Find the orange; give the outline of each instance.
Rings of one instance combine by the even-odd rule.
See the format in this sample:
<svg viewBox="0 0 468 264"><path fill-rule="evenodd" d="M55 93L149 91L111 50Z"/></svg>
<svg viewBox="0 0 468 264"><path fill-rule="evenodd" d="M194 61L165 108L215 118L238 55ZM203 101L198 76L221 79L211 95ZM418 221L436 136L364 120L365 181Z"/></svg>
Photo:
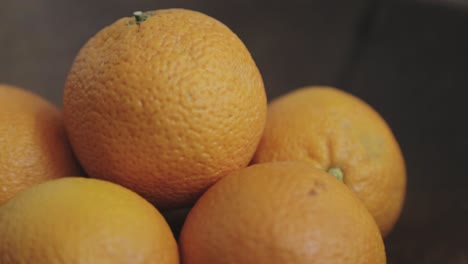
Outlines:
<svg viewBox="0 0 468 264"><path fill-rule="evenodd" d="M384 236L390 232L399 217L405 197L406 181L406 174L404 160L399 145L390 128L382 117L369 105L353 95L332 87L304 87L273 100L269 105L267 122L264 133L252 163L258 163L274 161L297 160L311 161L314 166L338 177L358 196L374 217L381 231Z"/></svg>
<svg viewBox="0 0 468 264"><path fill-rule="evenodd" d="M335 178L327 176L325 172L305 162L282 162L258 164L242 169L222 179L210 188L199 200L189 214L183 227L179 243L182 263L189 264L208 263L225 264L236 263L248 264L267 263L310 264L315 263L380 264L386 262L385 249L379 230L373 218L353 193Z"/></svg>
<svg viewBox="0 0 468 264"><path fill-rule="evenodd" d="M118 185L108 182L89 178L67 177L46 182L32 187L16 196L0 207L0 263L6 264L15 263L33 263L37 264L62 263L128 263L141 264L146 263L175 264L179 263L177 244L166 222L159 212L147 201L133 192Z"/></svg>
<svg viewBox="0 0 468 264"><path fill-rule="evenodd" d="M0 83L0 205L8 200L18 192L44 181L73 174L79 172L79 167L73 155L66 136L62 120L62 115L58 108L39 96L20 88Z"/></svg>
<svg viewBox="0 0 468 264"><path fill-rule="evenodd" d="M191 205L214 182L231 172L248 165L259 142L266 118L266 96L261 75L249 52L240 39L226 26L213 18L195 11L180 9L167 9L137 14L133 17L122 18L99 32L87 42L76 57L66 81L63 102L66 129L73 147L86 172L93 177L118 183L135 191L162 209L173 209Z"/></svg>

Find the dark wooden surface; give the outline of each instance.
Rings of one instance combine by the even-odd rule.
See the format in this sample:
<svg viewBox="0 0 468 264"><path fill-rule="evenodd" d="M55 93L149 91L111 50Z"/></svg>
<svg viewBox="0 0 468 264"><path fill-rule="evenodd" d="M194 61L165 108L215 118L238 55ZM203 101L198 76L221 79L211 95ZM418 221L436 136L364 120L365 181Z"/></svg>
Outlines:
<svg viewBox="0 0 468 264"><path fill-rule="evenodd" d="M68 70L76 53L86 40L104 26L123 16L129 16L132 11L177 7L199 10L217 18L233 29L246 43L263 74L269 99L301 86L315 84L334 85L349 91L362 98L376 108L389 123L402 147L408 167L408 192L403 214L394 231L385 241L389 263L430 263L468 264L468 176L464 167L468 145L468 129L466 123L466 100L463 92L468 88L468 6L464 0L436 1L307 0L292 0L279 4L264 0L214 1L160 1L138 0L133 1L13 0L1 0L0 11L0 82L15 84L37 92L56 104L61 105L62 87Z"/></svg>

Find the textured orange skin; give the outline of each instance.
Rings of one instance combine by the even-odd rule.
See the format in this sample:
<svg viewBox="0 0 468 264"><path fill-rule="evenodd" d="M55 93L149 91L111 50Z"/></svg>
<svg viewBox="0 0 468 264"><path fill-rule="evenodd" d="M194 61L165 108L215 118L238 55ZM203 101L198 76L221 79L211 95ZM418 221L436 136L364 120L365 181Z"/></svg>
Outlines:
<svg viewBox="0 0 468 264"><path fill-rule="evenodd" d="M182 263L189 264L215 263L220 264L247 264L270 263L306 264L319 263L374 264L386 263L385 248L378 228L373 218L362 204L348 188L333 177L305 162L294 161L284 162L256 164L238 171L222 179L210 188L199 200L189 214L183 227L179 243Z"/></svg>
<svg viewBox="0 0 468 264"><path fill-rule="evenodd" d="M47 182L33 187L19 194L0 207L0 264L23 263L48 264L68 263L72 264L85 263L113 264L124 263L141 264L146 263L175 264L179 263L177 244L166 222L159 212L147 201L133 192L118 185L108 182L95 179L72 177L68 177Z"/></svg>
<svg viewBox="0 0 468 264"><path fill-rule="evenodd" d="M262 78L249 52L240 39L228 28L218 21L198 12L180 9L158 10L140 25L132 24L134 18L123 18L99 32L80 51L69 74L65 87L63 104L66 128L73 147L86 172L92 177L109 180L130 188L143 196L161 209L173 209L191 205L215 181L233 171L248 165L259 142L266 118L267 101Z"/></svg>
<svg viewBox="0 0 468 264"><path fill-rule="evenodd" d="M269 105L267 122L264 133L252 163L258 163L274 161L295 160L311 161L316 167L326 171L331 167L340 167L344 173L344 182L350 189L354 191L375 218L383 236L390 232L400 215L406 192L406 173L404 161L400 148L391 130L379 114L363 101L343 91L329 87L304 87L274 100Z"/></svg>
<svg viewBox="0 0 468 264"><path fill-rule="evenodd" d="M0 204L2 204L19 192L41 182L56 178L75 174L80 172L79 167L68 142L59 109L39 96L17 87L0 84Z"/></svg>

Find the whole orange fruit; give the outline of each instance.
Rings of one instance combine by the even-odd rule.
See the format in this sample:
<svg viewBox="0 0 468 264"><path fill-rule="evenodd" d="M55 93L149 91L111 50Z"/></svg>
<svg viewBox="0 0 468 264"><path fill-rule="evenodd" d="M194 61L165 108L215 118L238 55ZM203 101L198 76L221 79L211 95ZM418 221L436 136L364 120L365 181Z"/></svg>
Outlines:
<svg viewBox="0 0 468 264"><path fill-rule="evenodd" d="M304 87L274 100L270 103L265 131L252 163L258 163L274 161L297 160L310 161L318 168L328 172L340 178L349 188L355 192L374 217L381 231L384 236L389 233L399 217L404 200L406 187L406 173L404 161L399 145L390 128L382 117L369 105L353 95L332 87Z"/></svg>
<svg viewBox="0 0 468 264"><path fill-rule="evenodd" d="M189 264L207 263L228 264L286 263L290 264L333 263L362 264L367 263L378 264L386 262L385 250L381 235L375 221L363 205L352 192L336 179L306 162L282 162L258 164L242 169L220 180L201 197L190 212L183 227L179 243L182 263Z"/></svg>
<svg viewBox="0 0 468 264"><path fill-rule="evenodd" d="M240 39L226 26L213 18L195 11L180 9L167 9L137 14L133 17L122 18L99 32L86 43L75 59L66 81L63 103L66 128L73 147L86 172L92 177L103 179L118 183L137 192L161 209L172 209L191 205L214 182L231 172L248 165L259 142L266 118L266 96L261 75L249 52Z"/></svg>
<svg viewBox="0 0 468 264"><path fill-rule="evenodd" d="M168 225L160 213L147 201L133 192L116 184L95 179L72 177L67 177L46 182L32 187L16 196L0 207L0 263L4 264L17 263L33 263L37 264L62 263L132 263L136 264L143 263L179 264L177 245Z"/></svg>
<svg viewBox="0 0 468 264"><path fill-rule="evenodd" d="M79 167L73 155L66 136L62 120L62 115L59 109L41 97L18 87L4 84L0 84L0 205L8 200L17 193L34 185L47 180L79 173Z"/></svg>

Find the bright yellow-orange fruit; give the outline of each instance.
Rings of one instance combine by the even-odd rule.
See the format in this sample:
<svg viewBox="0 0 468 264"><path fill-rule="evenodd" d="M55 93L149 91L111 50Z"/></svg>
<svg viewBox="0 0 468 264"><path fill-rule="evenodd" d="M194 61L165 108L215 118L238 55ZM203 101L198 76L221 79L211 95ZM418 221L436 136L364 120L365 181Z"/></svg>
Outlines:
<svg viewBox="0 0 468 264"><path fill-rule="evenodd" d="M56 178L75 174L80 172L79 167L73 155L66 136L61 113L58 108L39 96L20 88L0 83L0 204L4 203L17 193L39 183Z"/></svg>
<svg viewBox="0 0 468 264"><path fill-rule="evenodd" d="M270 103L265 131L252 163L258 163L275 161L298 160L310 161L314 166L338 177L358 196L374 217L383 235L388 234L398 219L403 205L406 189L406 173L404 160L399 145L390 128L382 117L366 103L352 95L338 89L329 87L305 87L275 99Z"/></svg>
<svg viewBox="0 0 468 264"><path fill-rule="evenodd" d="M162 209L172 209L191 205L214 182L231 172L246 166L251 159L260 139L266 116L266 96L261 75L249 52L240 39L227 27L217 20L199 12L181 9L167 9L137 14L133 17L122 18L99 32L86 43L77 56L69 73L65 87L63 103L66 128L73 147L86 172L92 177L103 179L118 183L135 191Z"/></svg>
<svg viewBox="0 0 468 264"><path fill-rule="evenodd" d="M84 263L115 264L121 263L144 264L156 263L165 264L179 264L177 245L168 225L159 212L147 201L133 192L116 184L95 179L72 177L67 177L46 182L32 187L16 196L0 207L0 263L4 264L23 263L46 264L61 263Z"/></svg>
<svg viewBox="0 0 468 264"><path fill-rule="evenodd" d="M373 218L355 195L342 183L306 162L284 162L256 164L233 173L217 182L200 198L190 212L183 227L179 243L182 263L187 264L204 264L208 263L225 264L251 264L265 263L274 264L311 264L316 263L379 264L386 263L385 249L379 230Z"/></svg>

